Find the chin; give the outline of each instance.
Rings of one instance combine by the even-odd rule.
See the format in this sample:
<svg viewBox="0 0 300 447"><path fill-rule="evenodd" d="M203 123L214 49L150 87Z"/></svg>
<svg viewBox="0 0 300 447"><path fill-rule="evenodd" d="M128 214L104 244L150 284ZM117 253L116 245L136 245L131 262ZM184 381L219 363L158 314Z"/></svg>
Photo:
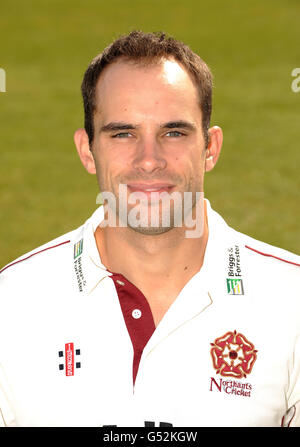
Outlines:
<svg viewBox="0 0 300 447"><path fill-rule="evenodd" d="M168 232L174 228L175 227L152 227L132 226L128 225L130 229L131 229L136 232L143 235L147 235L151 236L160 235Z"/></svg>

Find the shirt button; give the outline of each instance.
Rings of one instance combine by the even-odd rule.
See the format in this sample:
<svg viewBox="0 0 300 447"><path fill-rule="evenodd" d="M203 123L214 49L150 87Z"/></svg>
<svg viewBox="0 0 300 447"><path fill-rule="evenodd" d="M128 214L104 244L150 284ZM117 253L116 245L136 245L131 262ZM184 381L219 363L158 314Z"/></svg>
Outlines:
<svg viewBox="0 0 300 447"><path fill-rule="evenodd" d="M124 286L126 284L122 281L118 280L115 281L120 285Z"/></svg>
<svg viewBox="0 0 300 447"><path fill-rule="evenodd" d="M132 317L136 319L139 319L141 317L142 313L139 309L134 309L132 312Z"/></svg>

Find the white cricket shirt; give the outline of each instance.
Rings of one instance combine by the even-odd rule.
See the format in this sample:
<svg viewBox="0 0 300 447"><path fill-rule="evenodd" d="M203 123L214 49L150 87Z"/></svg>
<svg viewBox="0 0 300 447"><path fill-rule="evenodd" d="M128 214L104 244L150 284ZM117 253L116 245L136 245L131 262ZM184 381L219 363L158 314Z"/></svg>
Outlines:
<svg viewBox="0 0 300 447"><path fill-rule="evenodd" d="M300 426L300 256L255 240L230 228L207 202L209 235L203 266L199 272L187 283L156 328L147 300L141 292L122 275L108 271L101 263L94 236L95 229L103 219L103 207L99 208L81 227L56 239L25 255L1 270L0 281L0 426L95 426L114 425L128 427L169 425L185 427L218 426ZM120 254L126 263L126 254Z"/></svg>

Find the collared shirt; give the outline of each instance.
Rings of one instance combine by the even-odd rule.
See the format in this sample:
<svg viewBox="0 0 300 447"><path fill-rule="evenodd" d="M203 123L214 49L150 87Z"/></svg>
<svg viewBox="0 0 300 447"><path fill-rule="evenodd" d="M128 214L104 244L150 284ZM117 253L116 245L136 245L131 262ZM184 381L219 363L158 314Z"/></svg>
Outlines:
<svg viewBox="0 0 300 447"><path fill-rule="evenodd" d="M124 427L167 424L180 427L223 426L300 426L300 256L255 240L230 228L207 202L209 235L202 267L183 288L156 328L147 299L137 287L121 274L108 271L101 261L93 233L103 218L103 207L99 208L82 226L21 257L0 271L0 425L15 426L95 426L115 425ZM126 253L119 253L120 257L126 262Z"/></svg>

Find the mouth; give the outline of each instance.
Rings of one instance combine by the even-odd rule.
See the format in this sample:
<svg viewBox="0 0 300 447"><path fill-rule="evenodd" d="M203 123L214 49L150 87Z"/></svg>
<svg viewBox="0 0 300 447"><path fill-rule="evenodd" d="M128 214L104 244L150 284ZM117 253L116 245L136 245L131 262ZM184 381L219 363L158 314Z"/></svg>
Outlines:
<svg viewBox="0 0 300 447"><path fill-rule="evenodd" d="M146 194L156 193L167 192L171 192L171 191L175 186L175 185L167 183L154 183L150 184L142 183L134 183L130 184L127 184L127 187L130 192L142 192Z"/></svg>

